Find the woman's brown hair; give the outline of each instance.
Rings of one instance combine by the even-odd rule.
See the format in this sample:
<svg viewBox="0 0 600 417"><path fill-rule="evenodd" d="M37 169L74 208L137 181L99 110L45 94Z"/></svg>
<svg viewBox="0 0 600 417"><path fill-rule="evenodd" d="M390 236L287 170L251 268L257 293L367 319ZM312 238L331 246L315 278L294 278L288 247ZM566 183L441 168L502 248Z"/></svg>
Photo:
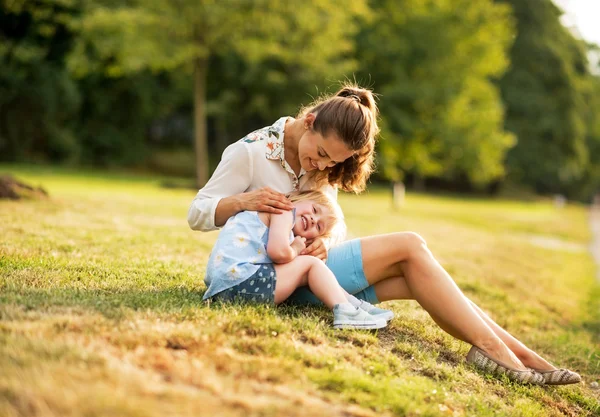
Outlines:
<svg viewBox="0 0 600 417"><path fill-rule="evenodd" d="M322 97L300 111L299 118L311 112L316 115L312 128L324 137L332 133L339 137L349 149L356 151L354 155L343 162L322 171L316 171L311 174L318 187L327 183L337 186L345 191L357 193L364 190L367 180L374 169L374 157L375 139L380 130L377 124L378 110L372 92L355 84L347 83L334 95Z"/></svg>

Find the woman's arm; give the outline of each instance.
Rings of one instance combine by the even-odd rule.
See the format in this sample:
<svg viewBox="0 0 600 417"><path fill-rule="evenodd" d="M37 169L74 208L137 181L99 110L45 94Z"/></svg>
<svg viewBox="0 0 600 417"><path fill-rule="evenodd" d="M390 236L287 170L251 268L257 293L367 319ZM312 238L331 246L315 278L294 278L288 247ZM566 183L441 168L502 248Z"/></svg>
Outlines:
<svg viewBox="0 0 600 417"><path fill-rule="evenodd" d="M208 182L198 193L192 202L188 212L188 223L191 229L205 231L215 230L224 224L228 218L242 210L241 205L234 199L237 195L244 192L249 187L252 176L252 162L248 150L243 143L234 143L226 148L222 156L222 160ZM226 210L220 210L222 215L217 217L217 208L222 200L226 200L222 206Z"/></svg>
<svg viewBox="0 0 600 417"><path fill-rule="evenodd" d="M232 216L243 210L252 210L276 213L293 208L285 196L268 188L264 188L245 193L251 183L253 174L253 161L248 149L244 143L239 142L231 145L224 151L221 162L206 185L200 190L190 206L188 213L188 225L194 230L209 231L218 229Z"/></svg>
<svg viewBox="0 0 600 417"><path fill-rule="evenodd" d="M268 242L267 243L267 254L273 262L278 264L290 262L305 248L305 238L297 236L290 245L289 240L290 232L292 228L293 217L288 211L281 214L272 214L270 218Z"/></svg>
<svg viewBox="0 0 600 417"><path fill-rule="evenodd" d="M293 209L293 205L289 201L284 194L276 192L269 187L263 187L263 188L221 199L216 209L215 216L215 224L219 227L223 225L229 218L241 211L246 210L264 212L276 214L280 214L284 212Z"/></svg>

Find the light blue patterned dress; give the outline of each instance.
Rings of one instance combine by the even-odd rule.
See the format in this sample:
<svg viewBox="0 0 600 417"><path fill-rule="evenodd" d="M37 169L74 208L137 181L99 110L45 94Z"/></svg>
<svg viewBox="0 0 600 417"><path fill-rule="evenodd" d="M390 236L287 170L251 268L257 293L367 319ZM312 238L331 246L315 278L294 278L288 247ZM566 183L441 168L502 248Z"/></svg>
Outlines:
<svg viewBox="0 0 600 417"><path fill-rule="evenodd" d="M253 277L261 279L266 278L274 282L275 277L272 259L268 257L266 249L268 240L269 229L261 220L256 211L245 211L237 214L229 219L222 229L208 260L205 279L207 290L203 298L205 300L234 287L238 286ZM290 229L290 244L295 237ZM295 220L295 208L290 214ZM268 276L262 277L263 271Z"/></svg>

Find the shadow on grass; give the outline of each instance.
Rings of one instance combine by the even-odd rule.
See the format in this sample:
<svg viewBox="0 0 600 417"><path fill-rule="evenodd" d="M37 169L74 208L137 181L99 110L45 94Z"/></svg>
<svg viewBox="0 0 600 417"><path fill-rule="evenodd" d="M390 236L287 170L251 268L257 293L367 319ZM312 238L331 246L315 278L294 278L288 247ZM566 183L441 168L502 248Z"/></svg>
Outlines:
<svg viewBox="0 0 600 417"><path fill-rule="evenodd" d="M42 311L54 308L79 308L99 313L109 319L122 319L128 310L139 311L150 311L155 313L172 314L183 314L206 308L228 311L233 307L245 307L257 309L270 307L240 303L233 303L209 302L202 300L205 290L197 290L186 287L179 286L152 290L126 289L89 289L67 288L43 289L21 288L17 290L6 290L0 294L0 306L12 304L20 306L25 311ZM311 317L318 319L329 320L332 314L324 305L295 305L288 304L277 307L277 315L284 320L295 320ZM0 319L4 316L0 308Z"/></svg>
<svg viewBox="0 0 600 417"><path fill-rule="evenodd" d="M231 309L232 304L222 304L218 302L208 303L202 300L205 291L181 287L172 287L153 290L78 289L74 288L39 289L22 289L0 293L0 305L17 305L25 311L41 311L57 308L78 308L99 313L109 319L117 320L125 318L129 311L148 311L161 314L192 315L200 309L214 309L226 311ZM396 355L410 359L414 352L436 355L437 361L455 364L464 360L458 353L448 348L443 340L424 340L417 330L419 323L407 323L407 325L391 326L377 332L378 343L384 349ZM327 322L331 321L331 313L324 305L307 305L285 304L277 308L277 316L284 321L296 321L306 319ZM336 334L338 338L346 343L361 346L364 342L360 336L360 332L349 331ZM414 350L405 350L397 344L414 344ZM6 311L0 310L0 319L6 319Z"/></svg>
<svg viewBox="0 0 600 417"><path fill-rule="evenodd" d="M27 311L57 307L78 307L92 310L112 319L118 319L122 317L126 309L137 310L149 310L164 313L179 313L194 309L208 307L202 299L204 291L197 291L179 287L143 291L137 290L105 290L67 289L63 288L57 289L21 289L17 291L6 291L0 295L0 304L6 304L13 303L19 305Z"/></svg>

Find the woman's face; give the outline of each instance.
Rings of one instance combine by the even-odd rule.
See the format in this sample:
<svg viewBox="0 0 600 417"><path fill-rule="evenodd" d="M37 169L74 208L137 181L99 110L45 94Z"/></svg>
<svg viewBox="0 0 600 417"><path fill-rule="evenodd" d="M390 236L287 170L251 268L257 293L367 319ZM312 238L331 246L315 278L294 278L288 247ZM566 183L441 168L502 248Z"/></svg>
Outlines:
<svg viewBox="0 0 600 417"><path fill-rule="evenodd" d="M337 164L342 162L354 155L355 151L349 149L343 141L332 132L325 137L311 128L314 121L314 116L311 112L304 117L304 128L308 127L300 139L298 146L298 151L301 167L308 172L316 169L323 170L328 167L332 167Z"/></svg>

